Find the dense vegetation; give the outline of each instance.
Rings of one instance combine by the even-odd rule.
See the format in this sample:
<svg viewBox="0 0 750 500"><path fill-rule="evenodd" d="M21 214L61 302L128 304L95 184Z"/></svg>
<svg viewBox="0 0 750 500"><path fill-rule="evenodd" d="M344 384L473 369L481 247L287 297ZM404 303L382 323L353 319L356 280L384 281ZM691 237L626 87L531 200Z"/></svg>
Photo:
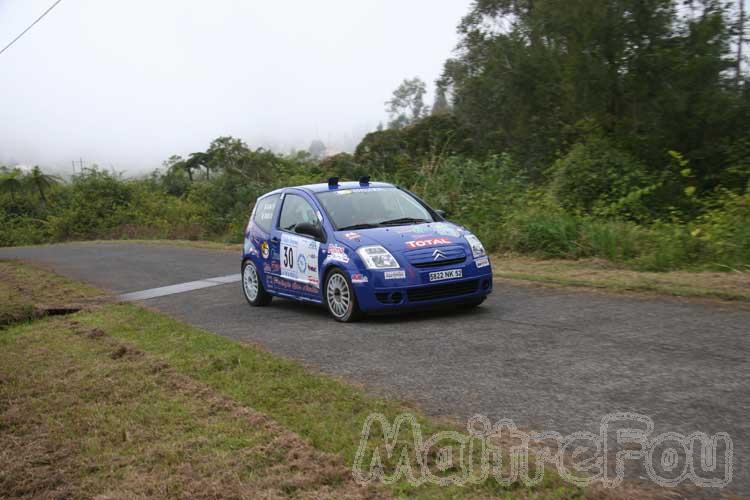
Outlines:
<svg viewBox="0 0 750 500"><path fill-rule="evenodd" d="M208 149L185 158L173 156L147 179L129 180L92 168L64 184L37 171L25 174L7 168L0 172L0 245L96 238L216 238L238 242L256 196L274 187L320 181L331 175L354 179L365 172L379 180L392 180L414 191L478 233L491 249L562 258L599 257L640 269L661 270L689 267L750 269L750 83L742 55L744 20L736 6L712 0L477 0L459 26L462 39L454 59L447 60L432 107L425 105L426 86L417 78L405 80L386 104L392 121L364 137L354 153L323 157L320 143L309 152L282 156L262 149L252 150L240 140L221 136Z"/></svg>

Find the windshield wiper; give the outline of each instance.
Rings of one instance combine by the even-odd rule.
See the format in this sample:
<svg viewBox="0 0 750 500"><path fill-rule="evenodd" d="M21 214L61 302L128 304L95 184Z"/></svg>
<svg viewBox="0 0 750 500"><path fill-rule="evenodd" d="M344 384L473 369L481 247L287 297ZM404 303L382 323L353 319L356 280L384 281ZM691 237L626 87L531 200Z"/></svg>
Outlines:
<svg viewBox="0 0 750 500"><path fill-rule="evenodd" d="M432 222L428 220L424 219L408 217L399 218L390 220L383 221L378 224L383 225L393 225L412 224L416 224Z"/></svg>
<svg viewBox="0 0 750 500"><path fill-rule="evenodd" d="M379 227L379 224L367 223L360 223L362 224L357 224L341 227L337 229L340 231L346 230L367 229Z"/></svg>

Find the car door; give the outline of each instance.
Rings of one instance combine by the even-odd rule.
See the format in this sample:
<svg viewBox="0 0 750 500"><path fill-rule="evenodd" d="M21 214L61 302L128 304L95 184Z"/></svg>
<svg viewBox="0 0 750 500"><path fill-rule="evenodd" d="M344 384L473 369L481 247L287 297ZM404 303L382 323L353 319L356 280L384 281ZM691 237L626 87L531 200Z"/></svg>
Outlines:
<svg viewBox="0 0 750 500"><path fill-rule="evenodd" d="M250 256L254 259L258 269L266 284L266 288L269 288L270 274L274 271L272 265L272 240L278 206L280 199L280 194L273 194L264 197L258 200L254 208L252 216L252 224L249 224L250 231L246 235L244 249L246 257ZM278 266L275 271L278 272Z"/></svg>
<svg viewBox="0 0 750 500"><path fill-rule="evenodd" d="M275 291L300 299L320 301L320 275L319 260L321 243L310 236L295 233L295 227L299 224L304 222L313 224L320 223L314 206L303 192L286 192L283 197L277 225L272 238L272 256L278 259L278 265L272 262L272 267L279 270L275 283Z"/></svg>

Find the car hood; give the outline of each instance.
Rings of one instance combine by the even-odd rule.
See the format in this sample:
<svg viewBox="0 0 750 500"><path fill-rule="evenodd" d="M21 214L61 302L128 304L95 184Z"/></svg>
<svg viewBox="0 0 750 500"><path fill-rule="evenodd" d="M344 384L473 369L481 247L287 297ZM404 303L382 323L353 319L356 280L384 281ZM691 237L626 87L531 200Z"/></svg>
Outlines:
<svg viewBox="0 0 750 500"><path fill-rule="evenodd" d="M401 253L411 250L422 248L431 248L457 244L469 247L462 235L470 233L462 227L449 222L435 222L422 224L381 227L368 229L345 231L339 231L335 233L337 241L355 251L360 247L372 245L383 245L391 254Z"/></svg>

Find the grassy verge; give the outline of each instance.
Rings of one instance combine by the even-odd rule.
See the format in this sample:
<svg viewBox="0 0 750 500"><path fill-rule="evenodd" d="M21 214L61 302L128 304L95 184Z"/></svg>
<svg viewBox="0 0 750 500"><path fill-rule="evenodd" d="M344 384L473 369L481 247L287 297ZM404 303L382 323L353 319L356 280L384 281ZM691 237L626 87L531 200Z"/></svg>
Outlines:
<svg viewBox="0 0 750 500"><path fill-rule="evenodd" d="M39 268L25 265L11 261L0 261L0 328L9 324L30 319L44 315L50 309L78 308L81 304L90 303L103 295L102 291L81 283L77 283Z"/></svg>
<svg viewBox="0 0 750 500"><path fill-rule="evenodd" d="M369 396L361 389L326 376L311 373L293 361L199 330L160 314L129 304L99 303L72 315L42 318L0 329L0 489L13 496L132 497L350 497L402 495L425 498L487 497L526 498L579 498L587 492L565 483L550 469L541 484L529 488L518 482L504 487L492 479L465 487L413 486L402 480L394 484L362 487L354 482L351 471L365 418L374 411L384 414L390 423L403 411L416 415L424 438L442 430L463 430L456 424L430 418L398 402ZM369 469L371 454L380 450L386 474L394 473L401 448L407 451L416 475L420 476L410 427L398 434L396 453L390 460L386 455L381 428L375 426L369 440L365 467ZM27 301L54 300L45 290L52 276L39 276L43 271L9 263L5 275L15 284L32 277L24 289ZM61 285L87 299L97 291L62 280Z"/></svg>
<svg viewBox="0 0 750 500"><path fill-rule="evenodd" d="M292 433L248 409L161 364L157 358L119 342L100 330L89 329L65 318L48 318L0 333L0 459L0 490L11 496L94 498L176 497L191 498L222 497L243 498L309 494L333 498L364 495L366 491L348 479L348 470L339 457L319 452Z"/></svg>
<svg viewBox="0 0 750 500"><path fill-rule="evenodd" d="M645 272L621 269L606 261L594 260L541 260L512 256L495 256L492 261L494 277L566 286L586 287L610 290L619 292L632 291L677 296L711 298L736 301L750 301L750 272L690 272L684 271L662 272Z"/></svg>

